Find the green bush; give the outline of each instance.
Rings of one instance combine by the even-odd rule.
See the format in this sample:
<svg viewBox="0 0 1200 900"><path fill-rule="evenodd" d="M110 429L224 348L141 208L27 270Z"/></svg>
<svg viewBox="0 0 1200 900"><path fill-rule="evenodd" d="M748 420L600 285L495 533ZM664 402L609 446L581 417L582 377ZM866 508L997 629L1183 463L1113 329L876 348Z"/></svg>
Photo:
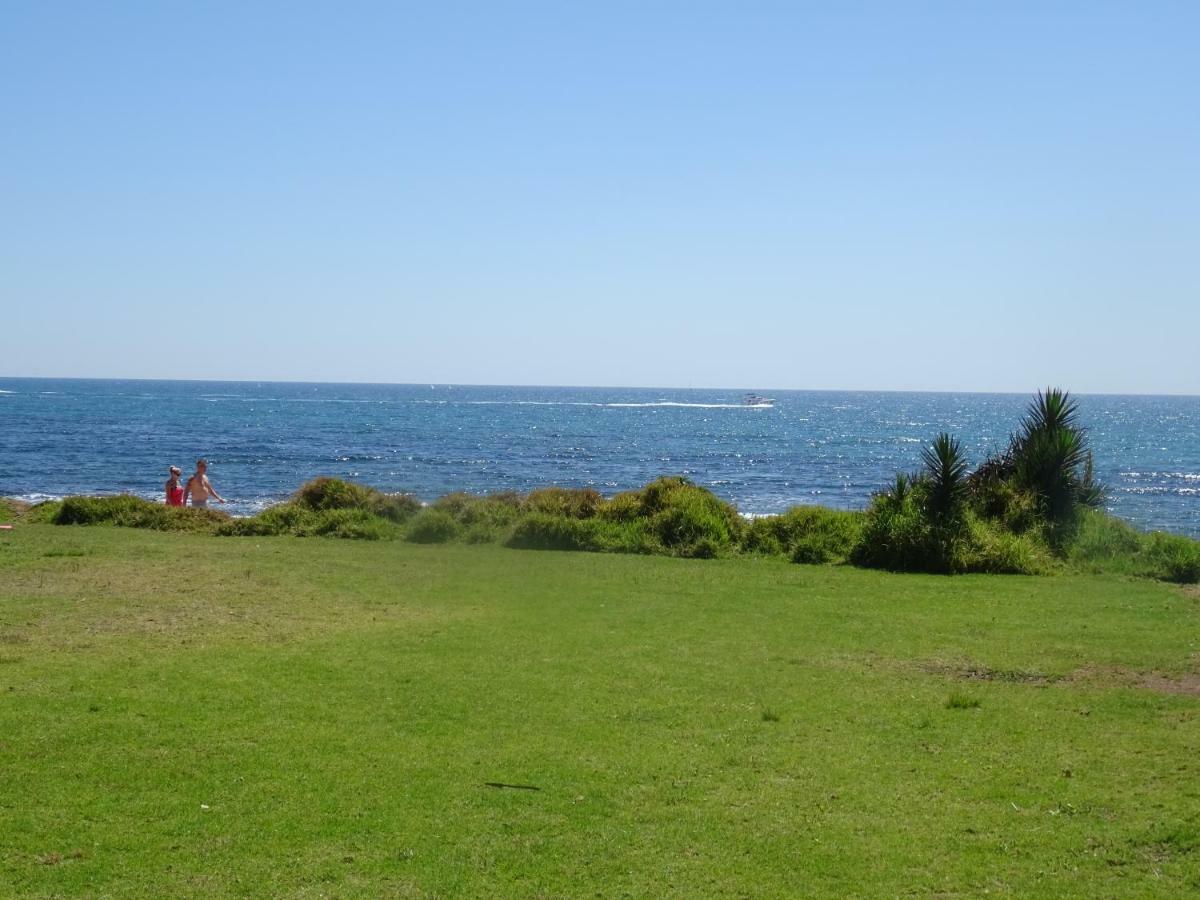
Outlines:
<svg viewBox="0 0 1200 900"><path fill-rule="evenodd" d="M967 521L967 535L962 562L963 571L983 573L1033 575L1050 573L1054 568L1054 562L1051 552L1039 535L1035 531L1017 535L1000 524L969 514Z"/></svg>
<svg viewBox="0 0 1200 900"><path fill-rule="evenodd" d="M1200 581L1200 542L1181 536L1157 532L1146 534L1103 511L1088 510L1083 513L1071 542L1065 547L1064 554L1069 566L1078 571L1093 573L1122 574L1187 584Z"/></svg>
<svg viewBox="0 0 1200 900"><path fill-rule="evenodd" d="M977 477L973 476L970 482L970 499L973 510L985 518L996 521L1008 530L1016 534L1023 534L1032 530L1043 530L1043 523L1040 517L1037 498L1033 493L1018 486L1010 480L1005 480L995 477Z"/></svg>
<svg viewBox="0 0 1200 900"><path fill-rule="evenodd" d="M283 503L268 508L254 516L232 519L220 526L216 532L221 535L241 536L298 535L311 534L311 524L315 515L314 511L293 503Z"/></svg>
<svg viewBox="0 0 1200 900"><path fill-rule="evenodd" d="M861 566L899 571L949 574L970 572L1020 574L1036 574L1051 571L1054 563L1049 549L1037 533L1015 534L1002 525L965 510L957 518L939 520L927 513L923 505L926 482L916 478L897 494L895 490L877 495L867 511L860 536L850 555L851 561Z"/></svg>
<svg viewBox="0 0 1200 900"><path fill-rule="evenodd" d="M359 509L396 523L404 523L421 509L421 503L417 498L404 494L388 494L370 487L330 477L322 476L311 480L300 487L293 496L292 503L307 510L318 511L338 509Z"/></svg>
<svg viewBox="0 0 1200 900"><path fill-rule="evenodd" d="M233 536L256 536L289 535L301 537L318 536L351 539L382 540L396 537L397 529L395 524L366 509L358 508L337 508L312 509L295 502L289 502L270 507L255 516L228 520L217 529L217 534Z"/></svg>
<svg viewBox="0 0 1200 900"><path fill-rule="evenodd" d="M1145 538L1144 554L1147 564L1148 574L1158 579L1182 584L1192 584L1200 582L1200 542L1182 536L1158 532L1153 532Z"/></svg>
<svg viewBox="0 0 1200 900"><path fill-rule="evenodd" d="M847 560L860 535L864 516L859 512L840 511L816 506L797 506L780 515L755 518L744 528L742 548L748 552L770 555L786 555L795 562L812 563L841 563Z"/></svg>
<svg viewBox="0 0 1200 900"><path fill-rule="evenodd" d="M886 492L875 497L867 510L858 541L851 550L850 561L859 566L897 571L946 572L954 570L954 559L947 552L947 542L939 539L917 501L911 495L897 496L893 493Z"/></svg>
<svg viewBox="0 0 1200 900"><path fill-rule="evenodd" d="M375 492L368 507L369 511L380 517L397 524L406 522L420 511L423 507L421 501L412 495L397 493L389 493Z"/></svg>
<svg viewBox="0 0 1200 900"><path fill-rule="evenodd" d="M473 495L462 491L442 496L432 504L433 508L447 513L465 528L496 533L506 530L521 514L522 497L514 492L510 492L488 495Z"/></svg>
<svg viewBox="0 0 1200 900"><path fill-rule="evenodd" d="M58 525L105 525L170 531L211 532L230 518L217 510L174 507L142 499L130 494L101 497L77 496L65 498L52 512L51 523Z"/></svg>
<svg viewBox="0 0 1200 900"><path fill-rule="evenodd" d="M516 524L506 542L507 546L519 549L562 550L623 553L649 553L662 550L647 532L645 521L615 522L596 518L578 519L531 512Z"/></svg>
<svg viewBox="0 0 1200 900"><path fill-rule="evenodd" d="M669 476L657 479L640 490L618 494L598 509L598 517L604 521L629 524L641 520L646 523L642 539L644 545L659 547L668 554L689 557L707 557L723 555L733 551L740 541L746 526L734 507L718 498L709 491L681 477Z"/></svg>
<svg viewBox="0 0 1200 900"><path fill-rule="evenodd" d="M503 543L507 538L512 529L481 522L463 528L462 539L464 543L475 545L497 543Z"/></svg>
<svg viewBox="0 0 1200 900"><path fill-rule="evenodd" d="M355 508L321 510L315 513L298 534L351 539L381 540L395 537L396 528L394 524L367 510Z"/></svg>
<svg viewBox="0 0 1200 900"><path fill-rule="evenodd" d="M619 493L610 498L601 506L597 512L598 517L606 521L621 522L631 522L640 518L643 514L642 496L640 491L629 491Z"/></svg>
<svg viewBox="0 0 1200 900"><path fill-rule="evenodd" d="M1035 496L1039 517L1045 522L1048 540L1061 549L1073 538L1081 510L1100 506L1104 494L1103 487L1093 480L1092 459L1085 429L1079 424L1078 405L1065 390L1048 388L1043 392L1039 392L1029 407L1005 457L1009 462L1010 477L1014 484Z"/></svg>
<svg viewBox="0 0 1200 900"><path fill-rule="evenodd" d="M306 482L293 495L293 502L302 507L312 510L355 508L364 508L370 503L369 499L373 489L332 477L321 476Z"/></svg>
<svg viewBox="0 0 1200 900"><path fill-rule="evenodd" d="M430 544L450 542L459 537L463 530L461 525L445 510L429 507L422 510L410 520L404 536L406 540L413 543Z"/></svg>
<svg viewBox="0 0 1200 900"><path fill-rule="evenodd" d="M603 497L593 488L574 488L550 487L532 491L524 500L523 509L529 512L540 513L576 519L586 519L594 517L603 503Z"/></svg>
<svg viewBox="0 0 1200 900"><path fill-rule="evenodd" d="M1099 510L1087 510L1080 517L1072 540L1064 549L1063 555L1071 567L1083 572L1124 574L1131 575L1145 574L1145 567L1141 557L1146 536L1127 523Z"/></svg>
<svg viewBox="0 0 1200 900"><path fill-rule="evenodd" d="M565 550L597 550L594 538L596 530L594 521L566 517L533 511L525 516L517 523L505 544L516 549Z"/></svg>

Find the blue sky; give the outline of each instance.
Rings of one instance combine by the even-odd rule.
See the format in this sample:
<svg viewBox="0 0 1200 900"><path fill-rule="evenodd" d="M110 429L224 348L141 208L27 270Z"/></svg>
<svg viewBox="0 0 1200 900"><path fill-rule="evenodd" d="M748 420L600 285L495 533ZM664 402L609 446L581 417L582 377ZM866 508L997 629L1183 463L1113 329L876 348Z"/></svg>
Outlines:
<svg viewBox="0 0 1200 900"><path fill-rule="evenodd" d="M42 3L7 2L0 17L0 270L1 374L355 381L1028 391L1051 382L1082 392L1200 393L1200 5L1189 3L327 3Z"/></svg>

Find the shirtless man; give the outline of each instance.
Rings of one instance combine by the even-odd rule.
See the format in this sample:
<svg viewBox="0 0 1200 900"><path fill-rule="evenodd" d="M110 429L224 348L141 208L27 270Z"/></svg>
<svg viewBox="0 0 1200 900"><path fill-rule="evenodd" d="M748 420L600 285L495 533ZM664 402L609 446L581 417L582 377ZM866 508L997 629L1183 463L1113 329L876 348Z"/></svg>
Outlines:
<svg viewBox="0 0 1200 900"><path fill-rule="evenodd" d="M213 497L220 503L225 504L225 499L218 494L211 484L206 474L207 464L206 459L198 459L196 466L196 471L188 480L184 493L184 506L190 494L192 507L197 508L207 507L209 496Z"/></svg>

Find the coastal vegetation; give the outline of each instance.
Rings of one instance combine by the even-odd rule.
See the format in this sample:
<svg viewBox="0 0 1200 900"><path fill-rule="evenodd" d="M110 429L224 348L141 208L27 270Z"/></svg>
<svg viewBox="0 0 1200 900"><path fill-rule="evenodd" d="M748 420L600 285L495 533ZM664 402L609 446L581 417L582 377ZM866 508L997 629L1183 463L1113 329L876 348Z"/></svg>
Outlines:
<svg viewBox="0 0 1200 900"><path fill-rule="evenodd" d="M731 557L779 557L804 564L846 564L904 572L1025 574L1108 573L1186 583L1200 583L1200 542L1178 535L1142 532L1101 510L1081 507L1073 514L1069 539L1059 529L1052 540L1034 515L1032 501L1018 496L999 517L986 516L970 495L942 489L930 478L902 475L863 512L801 505L779 515L746 519L706 489L678 477L663 477L639 490L604 498L590 489L551 488L529 494L473 495L455 492L425 506L410 496L392 495L329 478L303 487L292 499L249 517L233 518L215 510L175 509L131 496L73 497L11 512L23 522L65 525L107 525L230 536L328 537L427 544L496 544L516 549L565 550L704 558ZM1006 524L1014 509L1029 523L1017 528Z"/></svg>
<svg viewBox="0 0 1200 900"><path fill-rule="evenodd" d="M1199 738L1195 589L1109 575L1040 577L900 575L850 566L795 566L775 552L701 561L660 556L516 551L466 544L466 517L440 510L465 529L455 542L438 545L265 536L239 539L147 529L59 527L22 518L0 541L0 895L25 897L444 896L947 896L1188 896L1200 889L1200 836L1194 754ZM1078 539L1100 544L1129 537L1084 518ZM788 544L787 527L753 522L745 530Z"/></svg>
<svg viewBox="0 0 1200 900"><path fill-rule="evenodd" d="M483 495L454 492L425 505L412 495L385 493L365 485L323 476L306 483L289 499L250 517L232 518L218 511L170 508L134 497L73 497L32 508L26 518L62 525L111 525L234 536L281 535L403 541L424 544L498 544L517 549L586 551L700 558L774 556L805 564L845 564L903 572L1025 574L1065 572L1116 573L1183 583L1200 583L1200 542L1178 535L1143 533L1102 511L1103 487L1093 480L1090 452L1075 402L1065 391L1050 389L1038 394L1003 452L990 456L972 471L959 440L941 433L922 452L922 467L912 474L902 473L861 512L800 505L778 515L745 519L733 505L684 477L663 476L636 490L605 497L593 488L546 487L524 495L512 492Z"/></svg>

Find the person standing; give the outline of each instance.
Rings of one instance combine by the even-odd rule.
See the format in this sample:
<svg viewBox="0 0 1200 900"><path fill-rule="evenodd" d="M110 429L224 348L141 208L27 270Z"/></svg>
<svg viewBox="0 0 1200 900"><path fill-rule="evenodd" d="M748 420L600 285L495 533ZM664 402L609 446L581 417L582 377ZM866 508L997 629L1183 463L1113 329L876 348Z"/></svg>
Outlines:
<svg viewBox="0 0 1200 900"><path fill-rule="evenodd" d="M190 494L192 508L206 508L210 497L215 498L218 502L223 504L226 502L213 487L207 475L207 461L202 458L197 460L195 473L189 478L184 493L184 504Z"/></svg>
<svg viewBox="0 0 1200 900"><path fill-rule="evenodd" d="M169 470L170 476L165 485L166 499L167 506L181 507L185 505L185 490L183 486L180 482L181 476L181 471L179 467L171 466Z"/></svg>

